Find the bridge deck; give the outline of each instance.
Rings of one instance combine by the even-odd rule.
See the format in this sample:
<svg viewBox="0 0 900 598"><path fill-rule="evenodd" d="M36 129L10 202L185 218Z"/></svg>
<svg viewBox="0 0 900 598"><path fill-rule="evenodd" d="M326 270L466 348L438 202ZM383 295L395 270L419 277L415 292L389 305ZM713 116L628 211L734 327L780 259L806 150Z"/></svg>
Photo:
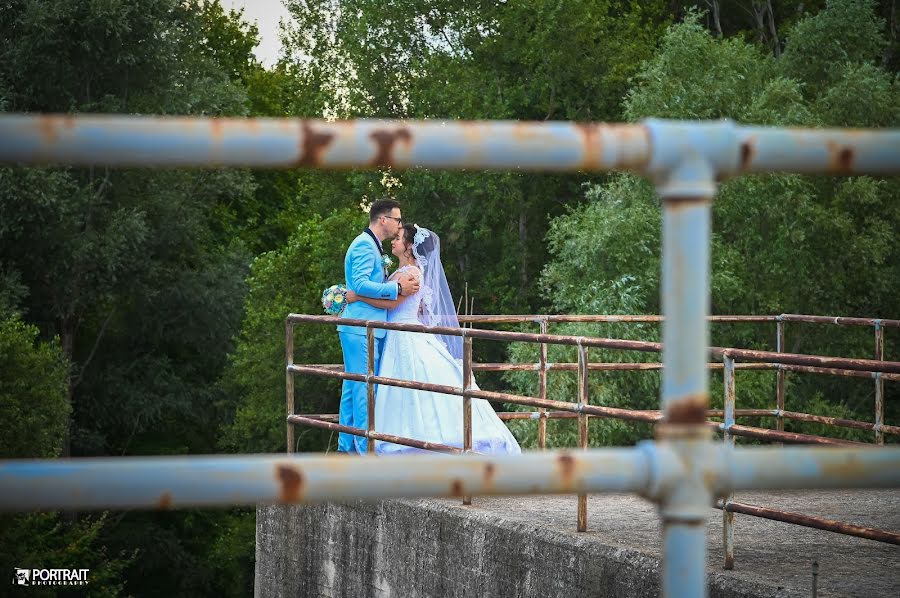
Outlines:
<svg viewBox="0 0 900 598"><path fill-rule="evenodd" d="M729 585L745 581L752 585L769 585L775 594L811 596L813 560L819 563L818 596L900 597L900 547L735 513L735 569L723 571L722 511L710 509L707 531L709 551L708 570L713 576L731 578ZM457 506L501 519L540 526L608 546L634 550L658 558L661 553L661 524L653 504L631 495L590 495L588 503L588 533L575 532L576 502L575 496L476 497L470 507ZM890 490L844 491L784 491L775 493L747 492L737 495L734 500L760 506L826 517L850 523L894 531L900 530L900 491ZM457 505L458 501L433 500L445 508Z"/></svg>

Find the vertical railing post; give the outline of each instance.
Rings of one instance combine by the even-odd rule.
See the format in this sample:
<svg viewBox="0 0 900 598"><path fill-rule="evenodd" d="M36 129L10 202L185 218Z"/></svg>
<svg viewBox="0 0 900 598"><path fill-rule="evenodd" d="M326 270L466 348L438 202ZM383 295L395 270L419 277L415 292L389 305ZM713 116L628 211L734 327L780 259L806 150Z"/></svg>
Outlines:
<svg viewBox="0 0 900 598"><path fill-rule="evenodd" d="M723 443L728 446L734 447L735 441L730 429L735 423L735 368L734 359L726 353L724 357L724 416ZM724 569L731 570L734 566L734 513L728 511L727 507L733 499L733 492L724 499L723 510L723 523Z"/></svg>
<svg viewBox="0 0 900 598"><path fill-rule="evenodd" d="M463 450L468 453L472 451L473 447L472 412L471 397L467 394L472 388L472 338L468 336L463 336L463 380L462 384L463 396ZM465 495L462 502L463 505L471 505L471 496Z"/></svg>
<svg viewBox="0 0 900 598"><path fill-rule="evenodd" d="M666 598L685 596L701 598L707 597L706 574L706 523L713 496L707 477L709 464L718 454L706 422L709 399L708 349L709 345L711 215L717 180L738 169L740 156L733 123L687 124L651 120L645 121L654 149L648 168L662 202L662 253L660 295L663 320L663 370L661 396L663 418L655 428L659 449L673 454L682 472L658 493L663 532L662 594Z"/></svg>
<svg viewBox="0 0 900 598"><path fill-rule="evenodd" d="M660 508L663 522L663 552L662 593L664 597L688 596L702 598L706 596L706 515L712 496L700 473L707 446L711 444L709 431L704 425L709 404L709 375L706 367L709 342L709 258L712 182L708 180L706 193L687 184L671 186L677 191L663 195L662 305L663 309L663 379L662 390L663 422L657 426L657 438L678 453L685 468L684 477L662 497ZM693 168L685 174L696 174Z"/></svg>
<svg viewBox="0 0 900 598"><path fill-rule="evenodd" d="M578 351L577 365L578 369L578 404L581 409L588 404L588 354L587 347L582 346L580 342L577 347ZM587 532L587 497L586 493L579 493L578 497L577 514L577 532ZM579 449L588 450L588 415L580 409L578 415Z"/></svg>
<svg viewBox="0 0 900 598"><path fill-rule="evenodd" d="M676 191L671 194L662 193L663 205L662 305L663 309L663 373L662 396L664 420L657 428L657 437L680 454L686 474L660 503L664 534L663 548L662 595L667 598L685 596L706 597L706 511L712 499L709 490L698 473L701 469L698 460L705 456L704 445L710 444L709 430L704 425L709 402L708 390L707 351L709 344L709 259L712 182L708 180L706 193L687 185L672 185ZM696 174L692 167L687 174Z"/></svg>
<svg viewBox="0 0 900 598"><path fill-rule="evenodd" d="M367 388L367 454L375 454L375 440L371 438L371 434L375 429L375 385L372 379L375 374L375 342L374 329L370 323L367 323L366 328L367 352L367 374L366 378Z"/></svg>
<svg viewBox="0 0 900 598"><path fill-rule="evenodd" d="M540 344L539 363L539 397L543 400L547 400L547 375L548 345L543 342ZM538 408L539 413L537 439L539 450L546 450L546 438L547 420L545 414L546 408ZM544 318L540 320L540 334L544 335L548 334L548 320Z"/></svg>
<svg viewBox="0 0 900 598"><path fill-rule="evenodd" d="M875 419L874 423L875 443L879 445L884 445L884 437L882 429L884 421L884 381L881 372L875 373ZM875 360L884 360L884 331L880 320L875 320Z"/></svg>
<svg viewBox="0 0 900 598"><path fill-rule="evenodd" d="M294 324L288 319L286 319L285 330L285 350L286 366L285 370L286 396L286 411L288 417L294 414L295 405L294 402L294 382L293 373L291 367L294 363ZM295 449L294 427L292 423L287 422L286 427L286 453L293 453Z"/></svg>
<svg viewBox="0 0 900 598"><path fill-rule="evenodd" d="M785 405L785 377L786 373L783 368L783 364L777 364L776 385L776 431L784 431L784 418L783 414ZM776 351L780 353L785 352L785 334L783 316L779 314L776 324Z"/></svg>

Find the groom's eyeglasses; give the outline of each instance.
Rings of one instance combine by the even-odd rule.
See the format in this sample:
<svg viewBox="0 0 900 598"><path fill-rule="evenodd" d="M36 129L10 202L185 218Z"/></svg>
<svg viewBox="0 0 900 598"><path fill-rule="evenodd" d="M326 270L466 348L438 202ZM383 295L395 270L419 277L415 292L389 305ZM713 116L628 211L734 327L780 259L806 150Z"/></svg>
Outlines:
<svg viewBox="0 0 900 598"><path fill-rule="evenodd" d="M385 218L396 220L398 224L402 224L402 218L395 217L389 216L382 216Z"/></svg>

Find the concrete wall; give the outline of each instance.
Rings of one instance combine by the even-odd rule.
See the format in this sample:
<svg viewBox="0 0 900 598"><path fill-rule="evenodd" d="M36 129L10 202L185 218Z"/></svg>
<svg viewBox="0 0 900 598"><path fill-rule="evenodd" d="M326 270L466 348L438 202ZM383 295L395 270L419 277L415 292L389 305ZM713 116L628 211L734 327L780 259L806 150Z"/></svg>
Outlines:
<svg viewBox="0 0 900 598"><path fill-rule="evenodd" d="M377 503L363 503L260 507L257 512L257 553L255 591L257 597L358 597L371 596L405 598L432 596L441 598L483 596L638 597L659 596L659 561L655 556L619 546L609 545L589 536L573 534L527 522L502 519L493 514L459 507L446 500L394 500ZM782 588L734 582L715 574L710 575L710 597L791 596Z"/></svg>

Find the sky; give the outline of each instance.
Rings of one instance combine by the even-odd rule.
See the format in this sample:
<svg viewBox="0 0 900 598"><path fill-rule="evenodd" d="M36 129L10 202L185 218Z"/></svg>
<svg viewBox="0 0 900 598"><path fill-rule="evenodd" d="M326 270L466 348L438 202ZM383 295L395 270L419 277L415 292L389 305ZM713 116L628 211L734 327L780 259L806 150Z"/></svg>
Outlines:
<svg viewBox="0 0 900 598"><path fill-rule="evenodd" d="M281 0L220 0L225 9L244 9L244 19L249 22L255 22L259 30L260 43L256 48L254 52L258 60L268 67L273 66L277 60L280 47L279 30L279 19L287 20L289 15Z"/></svg>

